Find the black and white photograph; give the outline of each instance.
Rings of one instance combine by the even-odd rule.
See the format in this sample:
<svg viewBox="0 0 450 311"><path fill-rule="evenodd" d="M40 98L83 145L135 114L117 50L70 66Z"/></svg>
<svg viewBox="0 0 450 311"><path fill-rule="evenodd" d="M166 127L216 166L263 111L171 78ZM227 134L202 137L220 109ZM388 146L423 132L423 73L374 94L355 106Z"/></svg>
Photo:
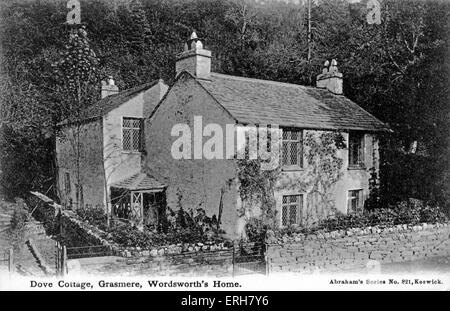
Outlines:
<svg viewBox="0 0 450 311"><path fill-rule="evenodd" d="M185 291L186 295L174 302L181 307L212 309L222 306L268 306L272 298L257 291L449 291L450 283L450 0L1 0L0 5L0 291ZM228 296L222 299L195 297L195 291L225 291L253 291L253 296Z"/></svg>

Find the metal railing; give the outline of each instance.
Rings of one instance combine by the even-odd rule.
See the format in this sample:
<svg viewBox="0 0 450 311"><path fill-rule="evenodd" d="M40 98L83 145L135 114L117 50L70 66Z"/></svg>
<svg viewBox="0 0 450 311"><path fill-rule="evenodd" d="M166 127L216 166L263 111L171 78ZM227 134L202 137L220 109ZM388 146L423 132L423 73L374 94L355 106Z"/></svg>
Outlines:
<svg viewBox="0 0 450 311"><path fill-rule="evenodd" d="M266 274L265 246L265 243L259 242L240 242L234 245L233 254L233 276L239 275L254 274Z"/></svg>

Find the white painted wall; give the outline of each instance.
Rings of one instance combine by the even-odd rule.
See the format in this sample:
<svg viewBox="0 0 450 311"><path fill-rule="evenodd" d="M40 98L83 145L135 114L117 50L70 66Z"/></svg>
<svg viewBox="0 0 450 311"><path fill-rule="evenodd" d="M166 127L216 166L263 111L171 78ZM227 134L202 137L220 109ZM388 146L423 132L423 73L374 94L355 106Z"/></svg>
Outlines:
<svg viewBox="0 0 450 311"><path fill-rule="evenodd" d="M103 116L103 143L105 172L108 191L111 185L116 182L131 176L136 173L141 171L141 166L143 162L143 153L136 151L124 151L122 147L122 121L124 117L137 118L148 118L153 109L164 95L167 91L168 87L161 79L156 85L144 92L138 94L127 102Z"/></svg>

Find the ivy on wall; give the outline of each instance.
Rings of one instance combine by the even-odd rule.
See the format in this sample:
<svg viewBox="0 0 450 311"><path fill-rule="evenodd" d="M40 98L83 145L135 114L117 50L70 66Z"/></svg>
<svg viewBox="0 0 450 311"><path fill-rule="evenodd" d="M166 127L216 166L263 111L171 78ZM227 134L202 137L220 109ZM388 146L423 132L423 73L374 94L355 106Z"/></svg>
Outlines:
<svg viewBox="0 0 450 311"><path fill-rule="evenodd" d="M308 183L304 185L302 180L298 181L304 190L310 188L307 198L307 203L305 208L304 221L303 225L308 226L315 224L319 220L334 214L336 210L334 196L333 188L338 180L342 177L342 172L343 160L337 156L338 150L346 148L345 140L342 134L338 132L307 132L304 143L306 156L308 165L307 169Z"/></svg>
<svg viewBox="0 0 450 311"><path fill-rule="evenodd" d="M272 229L276 228L277 224L276 222L277 216L276 203L274 193L279 174L280 174L280 169L268 170L261 170L261 159L250 160L248 159L239 159L237 161L239 188L239 192L242 203L241 207L238 211L238 217L244 217L253 214L256 206L260 207L260 213L259 218L261 225Z"/></svg>
<svg viewBox="0 0 450 311"><path fill-rule="evenodd" d="M251 215L259 207L261 211L258 223L268 229L275 229L279 226L274 191L282 189L295 189L300 192L308 193L306 206L303 210L302 221L302 226L309 226L315 224L319 220L334 214L336 210L334 201L333 188L342 175L343 160L338 157L338 150L346 148L345 140L341 132L330 132L308 131L305 135L303 145L307 164L302 172L302 178L292 177L282 173L281 167L270 171L261 170L261 159L251 160L245 159L237 160L239 191L242 202L242 207L238 212L240 217Z"/></svg>

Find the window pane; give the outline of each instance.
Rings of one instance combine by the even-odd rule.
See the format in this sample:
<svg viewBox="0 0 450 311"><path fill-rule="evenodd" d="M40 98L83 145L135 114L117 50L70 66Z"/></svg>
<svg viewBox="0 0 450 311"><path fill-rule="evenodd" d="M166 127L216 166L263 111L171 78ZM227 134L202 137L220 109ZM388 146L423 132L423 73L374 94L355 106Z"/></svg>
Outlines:
<svg viewBox="0 0 450 311"><path fill-rule="evenodd" d="M289 158L289 164L292 165L297 165L298 163L298 143L290 143Z"/></svg>
<svg viewBox="0 0 450 311"><path fill-rule="evenodd" d="M133 151L137 151L142 149L142 142L143 124L143 120L134 118L123 118L123 127L122 140L123 150Z"/></svg>
<svg viewBox="0 0 450 311"><path fill-rule="evenodd" d="M282 134L283 141L282 148L282 164L286 166L292 166L294 165L302 167L302 131L300 130L283 129Z"/></svg>
<svg viewBox="0 0 450 311"><path fill-rule="evenodd" d="M282 164L285 165L289 165L288 160L288 144L287 142L283 142L282 149Z"/></svg>
<svg viewBox="0 0 450 311"><path fill-rule="evenodd" d="M123 127L125 127L129 128L131 125L131 120L129 119L124 118L123 121Z"/></svg>
<svg viewBox="0 0 450 311"><path fill-rule="evenodd" d="M287 221L288 223L287 218L288 218L287 215L287 206L283 206L282 209L282 224L283 226L287 226Z"/></svg>
<svg viewBox="0 0 450 311"><path fill-rule="evenodd" d="M290 202L292 203L296 203L298 200L298 196L294 195L290 196Z"/></svg>
<svg viewBox="0 0 450 311"><path fill-rule="evenodd" d="M299 224L301 220L302 204L303 204L302 199L303 195L289 195L282 197L282 225L285 226Z"/></svg>
<svg viewBox="0 0 450 311"><path fill-rule="evenodd" d="M131 150L132 143L131 130L125 129L123 131L123 149L126 150Z"/></svg>
<svg viewBox="0 0 450 311"><path fill-rule="evenodd" d="M364 151L364 147L363 143L364 135L359 133L349 133L349 165L361 165L363 162Z"/></svg>
<svg viewBox="0 0 450 311"><path fill-rule="evenodd" d="M296 224L297 220L297 207L296 205L292 205L290 206L289 223L292 224Z"/></svg>
<svg viewBox="0 0 450 311"><path fill-rule="evenodd" d="M355 212L361 209L362 203L362 190L350 190L348 196L348 208L349 212Z"/></svg>

